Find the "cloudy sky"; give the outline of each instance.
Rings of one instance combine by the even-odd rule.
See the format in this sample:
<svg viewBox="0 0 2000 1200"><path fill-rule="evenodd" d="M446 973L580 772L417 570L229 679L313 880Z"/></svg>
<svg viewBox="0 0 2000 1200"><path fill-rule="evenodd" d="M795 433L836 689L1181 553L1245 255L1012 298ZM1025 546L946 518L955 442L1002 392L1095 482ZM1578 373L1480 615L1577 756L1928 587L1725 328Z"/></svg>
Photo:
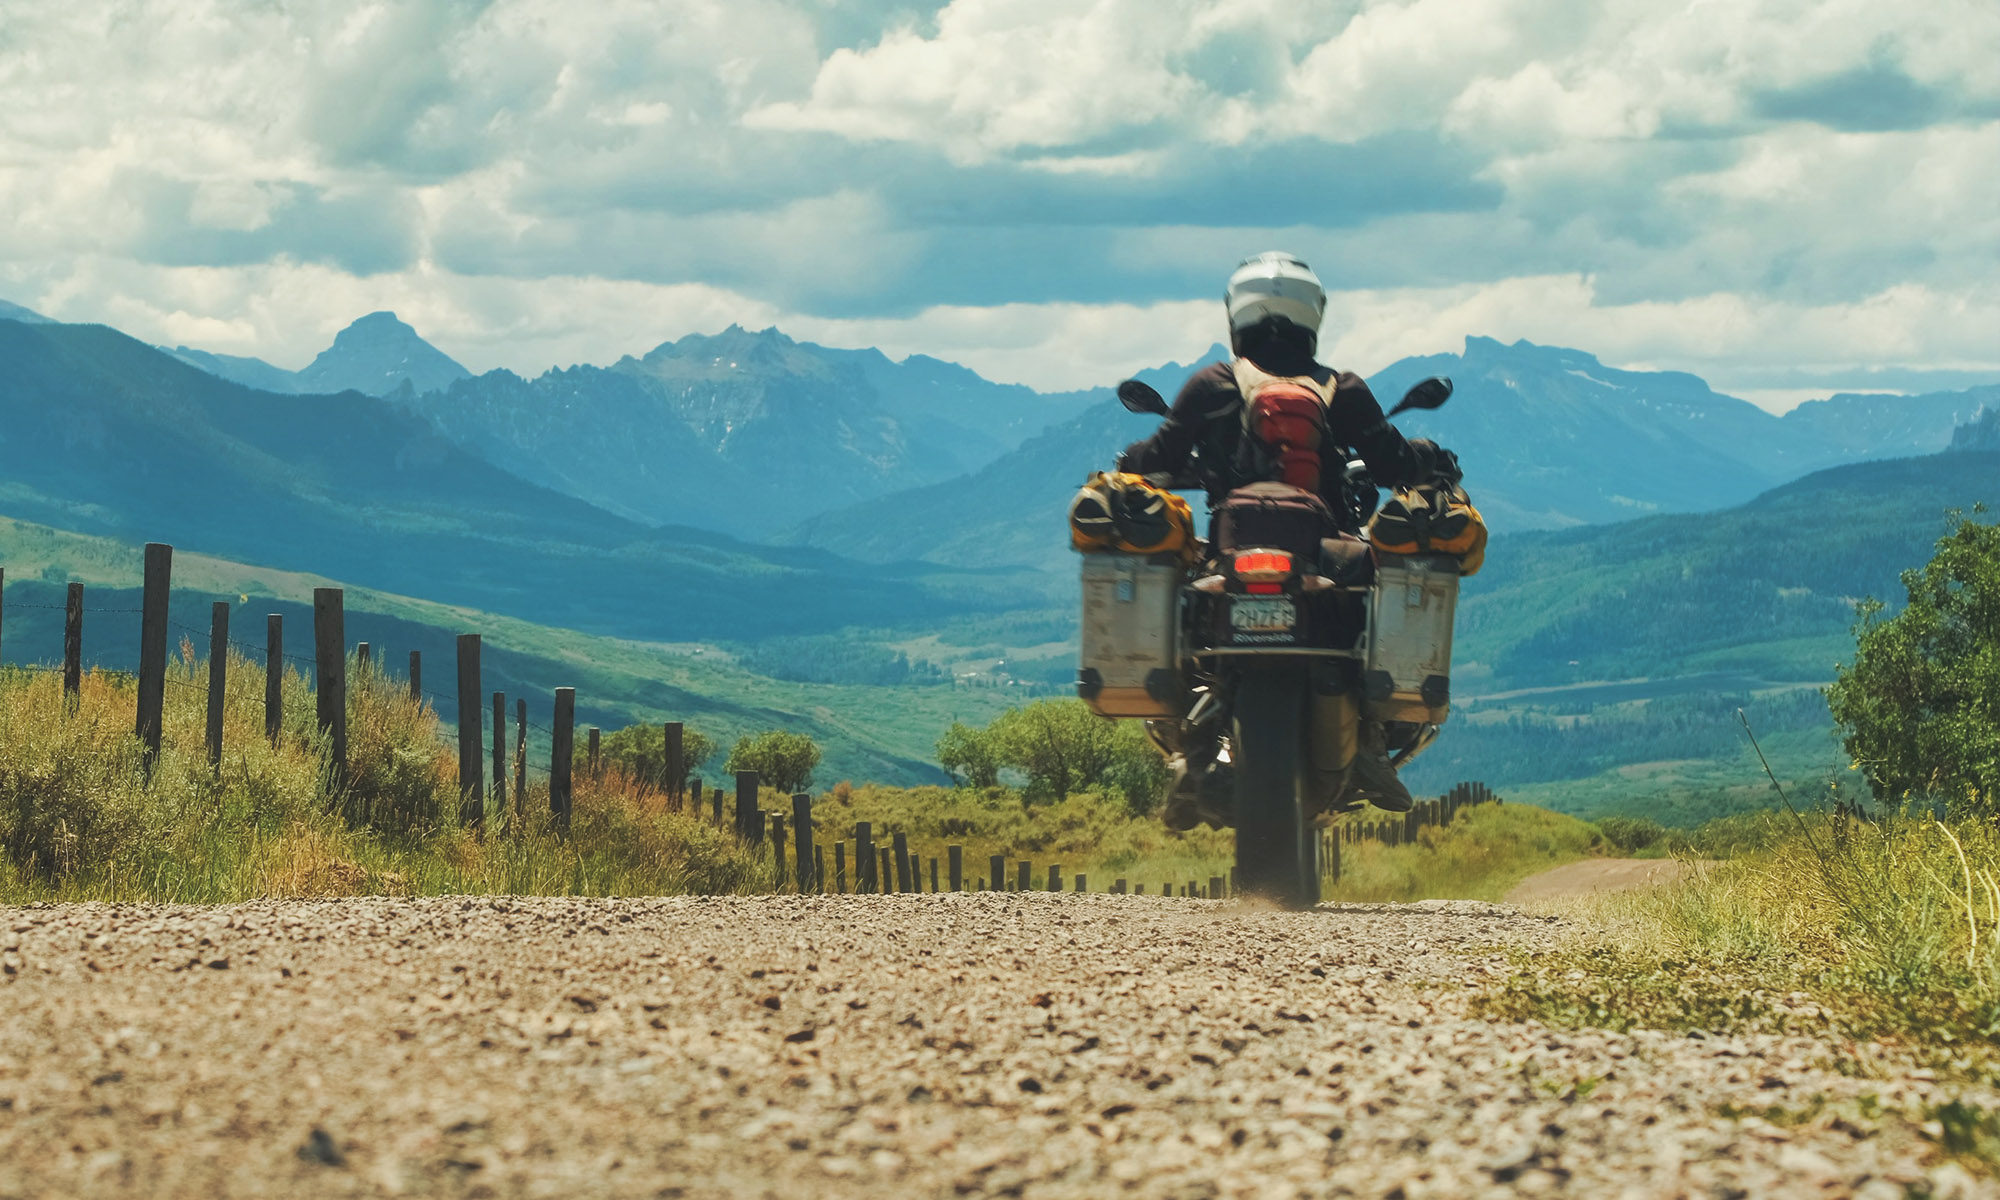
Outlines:
<svg viewBox="0 0 2000 1200"><path fill-rule="evenodd" d="M302 365L355 315L389 307L474 369L607 361L690 331L775 324L800 338L955 358L994 376L1049 387L1099 385L1140 366L1196 354L1221 335L1219 286L1238 258L1270 247L1304 255L1336 291L1324 343L1332 360L1363 371L1478 334L1579 346L1615 364L1683 368L1771 406L1838 388L1958 386L2000 375L2000 5L1982 0L960 0L945 4L816 0L416 0L406 3L177 0L0 0L0 296L64 320L108 322L146 339Z"/></svg>

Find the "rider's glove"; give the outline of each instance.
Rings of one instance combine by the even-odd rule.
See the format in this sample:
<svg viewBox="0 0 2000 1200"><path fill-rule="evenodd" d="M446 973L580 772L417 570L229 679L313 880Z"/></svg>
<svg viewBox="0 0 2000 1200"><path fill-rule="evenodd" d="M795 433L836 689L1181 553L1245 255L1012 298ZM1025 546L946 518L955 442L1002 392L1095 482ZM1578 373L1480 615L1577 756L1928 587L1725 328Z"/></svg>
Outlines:
<svg viewBox="0 0 2000 1200"><path fill-rule="evenodd" d="M1455 486L1462 481L1463 471L1454 452L1443 448L1428 438L1416 438L1409 441L1410 446L1416 450L1424 468L1423 473L1427 481L1443 482Z"/></svg>

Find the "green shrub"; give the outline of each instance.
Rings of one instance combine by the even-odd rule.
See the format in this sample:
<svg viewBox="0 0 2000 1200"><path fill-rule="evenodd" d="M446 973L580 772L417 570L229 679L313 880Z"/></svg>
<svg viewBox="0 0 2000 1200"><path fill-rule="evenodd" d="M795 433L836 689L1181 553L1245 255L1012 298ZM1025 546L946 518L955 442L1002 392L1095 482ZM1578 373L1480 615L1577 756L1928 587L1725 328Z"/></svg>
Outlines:
<svg viewBox="0 0 2000 1200"><path fill-rule="evenodd" d="M1844 731L1844 744L1881 799L1893 803L1912 798L1937 798L1957 812L2000 816L2000 527L1967 519L1939 541L1928 565L1902 574L1909 605L1886 620L1880 601L1865 601L1860 611L1854 664L1840 668L1828 694L1832 713Z"/></svg>
<svg viewBox="0 0 2000 1200"><path fill-rule="evenodd" d="M66 713L60 678L52 673L29 675L10 672L0 695L0 844L20 872L48 880L76 872L84 864L106 861L131 849L145 829L146 817L141 791L132 785L140 769L140 744L133 734L131 711L116 704L118 689L99 671L86 675L76 708Z"/></svg>
<svg viewBox="0 0 2000 1200"><path fill-rule="evenodd" d="M798 793L809 786L822 754L818 746L809 736L783 731L770 731L754 737L742 737L734 746L724 768L726 772L755 771L761 784L784 794Z"/></svg>
<svg viewBox="0 0 2000 1200"><path fill-rule="evenodd" d="M998 784L1000 764L993 740L983 732L955 720L940 737L935 746L939 765L958 782L977 788L991 788Z"/></svg>
<svg viewBox="0 0 2000 1200"><path fill-rule="evenodd" d="M664 730L660 724L641 724L626 727L605 735L600 741L600 758L606 765L621 771L632 779L654 789L666 787ZM689 776L696 774L713 754L714 745L711 739L696 730L683 727L683 768Z"/></svg>
<svg viewBox="0 0 2000 1200"><path fill-rule="evenodd" d="M351 820L385 832L400 834L433 830L458 820L456 753L445 748L438 719L428 704L411 701L403 687L375 671L355 671L349 675L346 788L338 804Z"/></svg>
<svg viewBox="0 0 2000 1200"><path fill-rule="evenodd" d="M1121 796L1132 814L1150 813L1162 799L1169 775L1165 763L1146 737L1140 722L1103 720L1075 699L1050 699L1006 711L981 730L955 722L936 743L940 765L955 778L976 787L990 787L999 782L1001 770L1012 770L1026 781L1019 795L1025 804L1048 803L1087 790L1106 790Z"/></svg>
<svg viewBox="0 0 2000 1200"><path fill-rule="evenodd" d="M1612 816L1599 819L1595 824L1608 846L1622 853L1633 854L1661 845L1667 837L1667 830L1657 822L1644 818Z"/></svg>

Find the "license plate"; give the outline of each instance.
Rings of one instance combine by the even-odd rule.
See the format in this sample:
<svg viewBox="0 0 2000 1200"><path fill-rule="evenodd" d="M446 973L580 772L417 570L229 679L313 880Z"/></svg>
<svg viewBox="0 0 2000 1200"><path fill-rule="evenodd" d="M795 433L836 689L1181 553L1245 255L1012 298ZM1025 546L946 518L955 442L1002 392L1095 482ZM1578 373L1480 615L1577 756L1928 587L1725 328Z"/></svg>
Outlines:
<svg viewBox="0 0 2000 1200"><path fill-rule="evenodd" d="M1292 630L1296 623L1296 613L1293 601L1288 597L1235 597L1232 601L1230 614L1231 628L1239 632L1267 632Z"/></svg>

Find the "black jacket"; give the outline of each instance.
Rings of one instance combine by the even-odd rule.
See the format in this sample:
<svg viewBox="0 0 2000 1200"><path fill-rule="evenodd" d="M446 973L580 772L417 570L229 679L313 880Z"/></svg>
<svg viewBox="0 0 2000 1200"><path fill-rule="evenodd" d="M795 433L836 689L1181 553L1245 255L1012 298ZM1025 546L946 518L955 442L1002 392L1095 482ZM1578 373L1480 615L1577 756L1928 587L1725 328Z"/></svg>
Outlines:
<svg viewBox="0 0 2000 1200"><path fill-rule="evenodd" d="M1322 445L1320 494L1336 512L1341 511L1342 482L1347 460L1339 446L1357 451L1377 485L1388 487L1411 486L1428 481L1436 466L1435 449L1427 442L1411 443L1389 424L1367 383L1355 374L1335 371L1309 359L1257 364L1273 375L1310 376L1335 383L1325 430L1332 445ZM1138 474L1179 473L1188 465L1190 454L1198 445L1211 503L1227 490L1256 480L1235 478L1236 444L1242 433L1241 397L1230 362L1212 364L1195 372L1179 392L1166 419L1151 437L1129 446L1120 459L1121 470Z"/></svg>

